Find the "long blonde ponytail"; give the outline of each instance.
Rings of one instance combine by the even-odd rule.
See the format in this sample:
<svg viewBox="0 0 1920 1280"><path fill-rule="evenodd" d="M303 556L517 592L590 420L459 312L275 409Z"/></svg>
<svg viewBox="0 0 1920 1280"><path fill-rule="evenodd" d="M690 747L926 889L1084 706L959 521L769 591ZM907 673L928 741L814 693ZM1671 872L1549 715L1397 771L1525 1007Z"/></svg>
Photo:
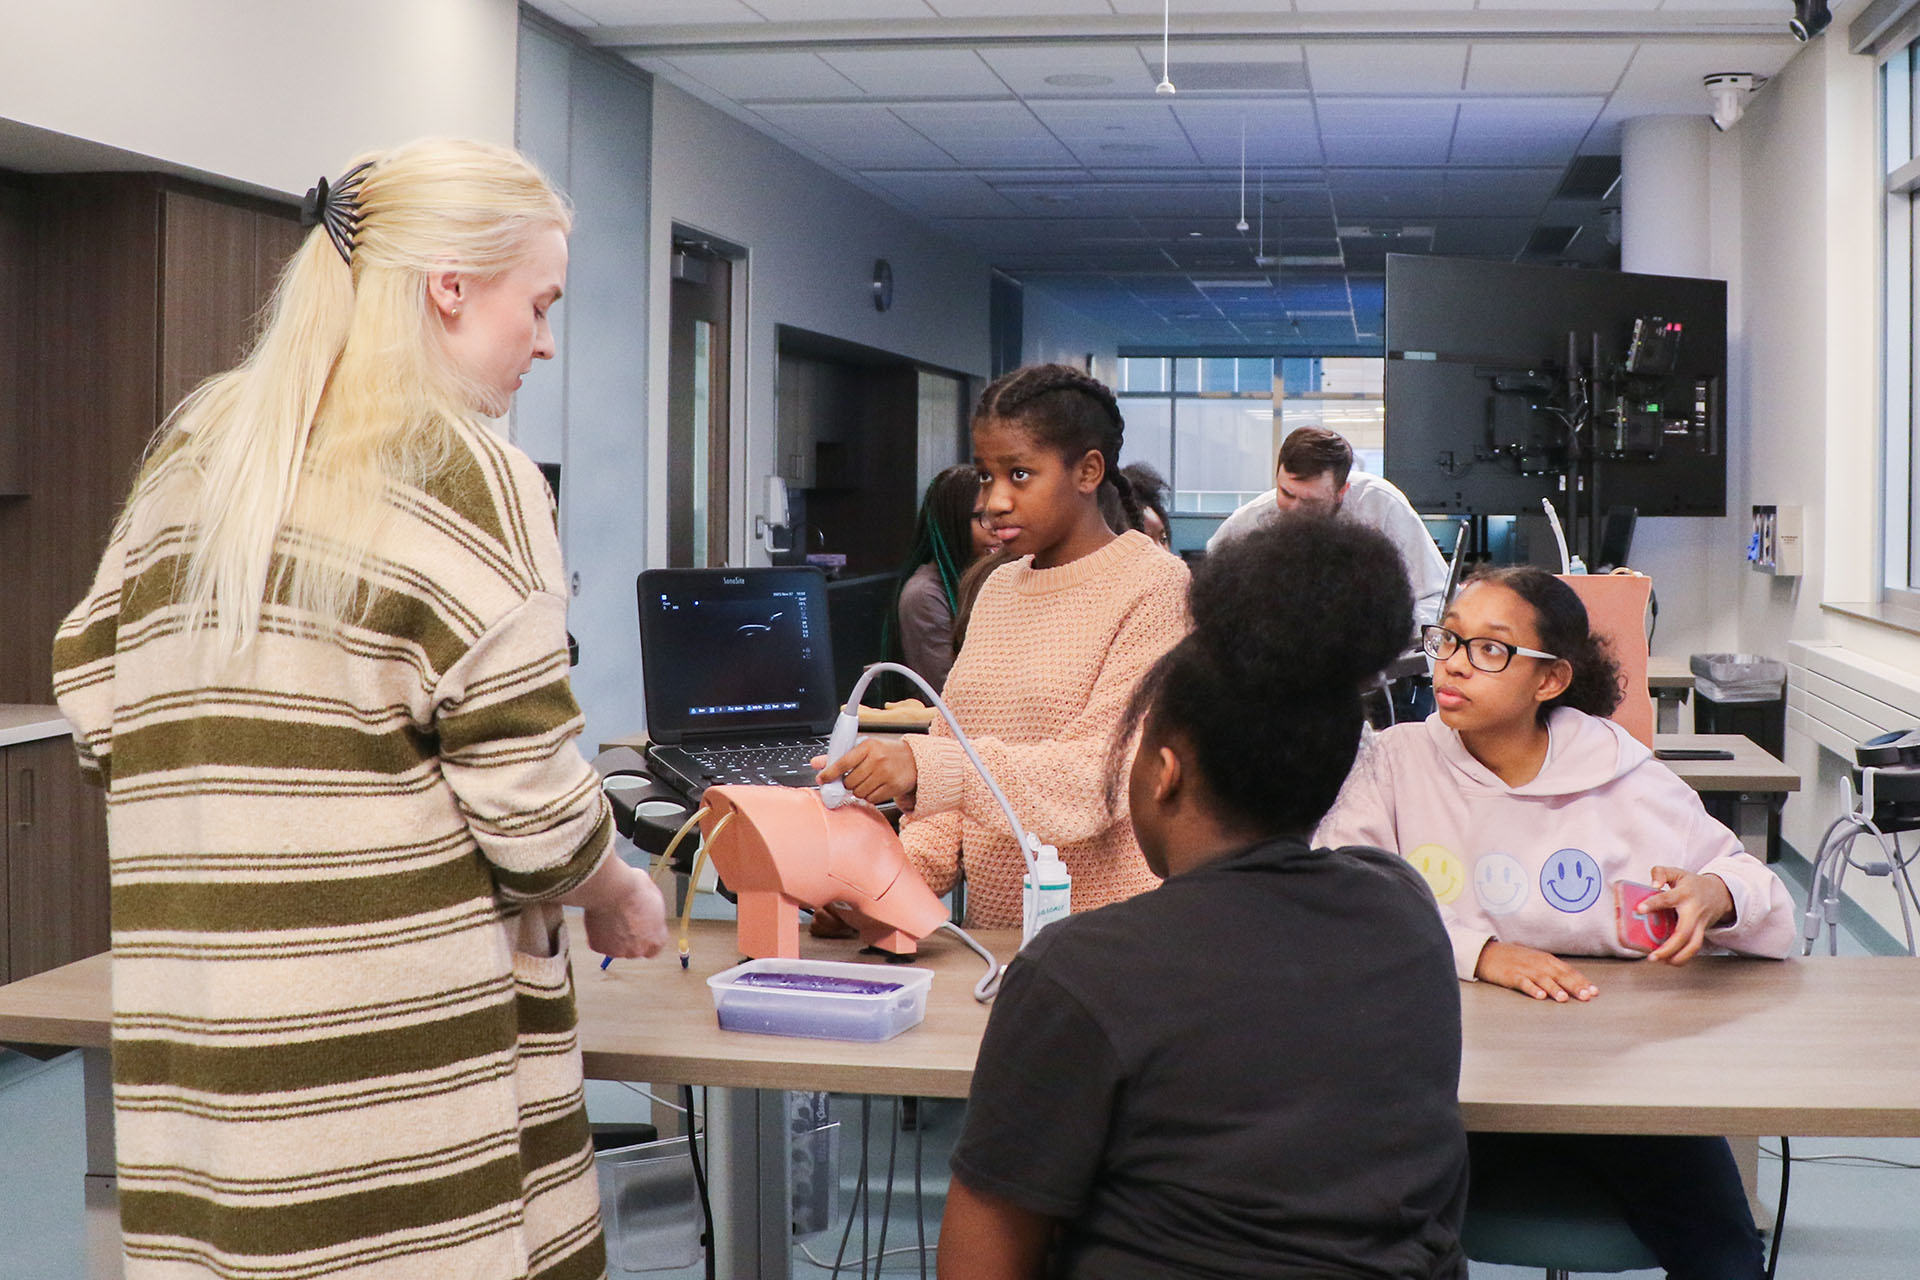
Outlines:
<svg viewBox="0 0 1920 1280"><path fill-rule="evenodd" d="M126 525L144 493L161 488L189 494L198 525L181 594L189 626L211 629L222 652L240 654L260 630L269 597L340 625L364 615L374 596L362 587L389 486L419 483L445 464L456 431L505 410L486 389L460 373L446 356L438 315L427 297L430 273L451 269L487 278L510 268L544 228L570 229L571 210L533 166L513 151L472 142L428 140L356 160L369 163L358 192L360 223L349 263L320 226L313 229L282 272L258 340L240 365L207 381L181 402L163 425L121 520Z"/></svg>

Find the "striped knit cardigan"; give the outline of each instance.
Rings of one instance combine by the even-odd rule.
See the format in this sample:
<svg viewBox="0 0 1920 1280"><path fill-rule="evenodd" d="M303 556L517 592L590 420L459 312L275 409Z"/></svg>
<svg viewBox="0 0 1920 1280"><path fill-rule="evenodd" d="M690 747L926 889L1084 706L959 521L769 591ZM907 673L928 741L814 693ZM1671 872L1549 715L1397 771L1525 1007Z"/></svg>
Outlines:
<svg viewBox="0 0 1920 1280"><path fill-rule="evenodd" d="M562 569L550 498L535 465L508 443L465 429L455 462L423 489L395 489L366 574L376 604L362 623L337 630L272 600L249 660L224 665L184 623L175 594L193 532L186 504L165 492L144 494L55 641L55 690L86 770L108 789L118 1184L128 1280L452 1277L589 1280L605 1271L565 933L555 899L588 878L611 848L611 819L594 775L573 744L582 722L568 685ZM306 545L291 529L281 552Z"/></svg>

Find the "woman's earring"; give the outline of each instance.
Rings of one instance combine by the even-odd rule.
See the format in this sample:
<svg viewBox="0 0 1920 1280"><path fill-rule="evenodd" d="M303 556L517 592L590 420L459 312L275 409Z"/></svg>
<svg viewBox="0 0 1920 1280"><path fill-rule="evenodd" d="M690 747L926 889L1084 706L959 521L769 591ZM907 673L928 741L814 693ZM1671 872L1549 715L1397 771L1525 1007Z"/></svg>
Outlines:
<svg viewBox="0 0 1920 1280"><path fill-rule="evenodd" d="M449 310L449 317L452 318L458 316L460 309L458 305L454 305Z"/></svg>

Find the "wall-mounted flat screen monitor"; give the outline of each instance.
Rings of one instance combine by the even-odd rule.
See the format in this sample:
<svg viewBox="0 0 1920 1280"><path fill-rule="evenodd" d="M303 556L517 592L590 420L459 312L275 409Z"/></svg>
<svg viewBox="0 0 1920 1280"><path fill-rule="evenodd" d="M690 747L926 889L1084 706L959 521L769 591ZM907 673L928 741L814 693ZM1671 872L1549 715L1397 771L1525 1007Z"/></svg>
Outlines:
<svg viewBox="0 0 1920 1280"><path fill-rule="evenodd" d="M1582 488L1580 506L1591 513L1629 507L1642 516L1720 516L1725 514L1726 285L1723 281L1408 255L1387 256L1384 472L1420 512L1496 515L1538 514L1543 497L1563 507L1570 473Z"/></svg>

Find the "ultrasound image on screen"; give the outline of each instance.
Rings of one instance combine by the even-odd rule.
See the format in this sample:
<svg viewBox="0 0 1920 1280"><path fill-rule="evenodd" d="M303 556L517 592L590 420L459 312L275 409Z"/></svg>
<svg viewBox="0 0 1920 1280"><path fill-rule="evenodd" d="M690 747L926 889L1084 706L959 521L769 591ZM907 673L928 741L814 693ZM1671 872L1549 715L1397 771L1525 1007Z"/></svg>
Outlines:
<svg viewBox="0 0 1920 1280"><path fill-rule="evenodd" d="M820 592L802 587L771 589L765 582L729 586L723 578L720 586L710 582L664 582L653 588L647 605L655 614L647 662L650 722L659 721L658 727L696 734L802 725L832 718L835 701Z"/></svg>

